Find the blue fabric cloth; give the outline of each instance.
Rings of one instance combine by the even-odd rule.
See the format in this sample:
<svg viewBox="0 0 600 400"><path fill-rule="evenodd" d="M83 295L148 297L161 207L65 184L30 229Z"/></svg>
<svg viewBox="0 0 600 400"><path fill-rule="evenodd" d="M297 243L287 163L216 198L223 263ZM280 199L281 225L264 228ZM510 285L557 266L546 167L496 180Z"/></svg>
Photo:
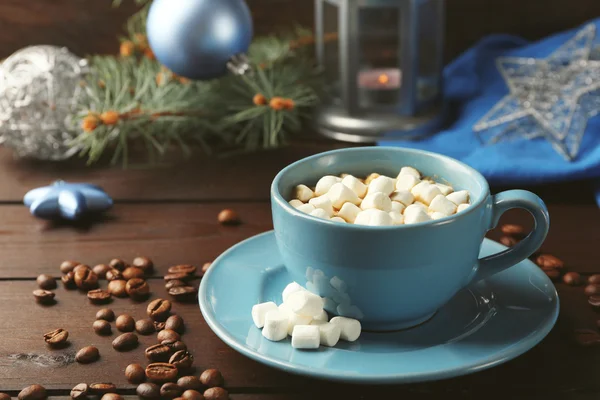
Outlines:
<svg viewBox="0 0 600 400"><path fill-rule="evenodd" d="M568 162L554 150L549 142L542 138L527 140L522 139L489 145L482 144L473 130L473 126L500 100L510 91L496 66L496 59L501 56L545 58L572 37L580 28L561 33L535 43L531 43L521 38L507 35L494 35L486 37L447 66L444 72L445 84L445 97L452 111L450 126L440 132L420 141L381 141L379 145L408 147L438 152L460 160L480 171L492 184L507 185L527 185L572 180L589 179L594 187L598 204L600 205L600 116L590 119L581 146L578 157L574 161ZM593 22L598 26L600 19Z"/></svg>

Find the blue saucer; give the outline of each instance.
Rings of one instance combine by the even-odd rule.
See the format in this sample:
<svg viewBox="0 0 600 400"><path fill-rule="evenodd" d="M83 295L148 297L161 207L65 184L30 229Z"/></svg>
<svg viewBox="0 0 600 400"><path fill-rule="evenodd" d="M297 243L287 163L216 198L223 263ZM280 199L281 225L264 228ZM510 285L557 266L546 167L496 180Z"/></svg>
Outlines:
<svg viewBox="0 0 600 400"><path fill-rule="evenodd" d="M353 343L341 342L334 348L323 347L313 351L292 349L289 338L280 342L269 342L252 323L251 309L254 304L267 301L281 302L281 291L291 281L278 255L273 231L255 236L232 247L217 259L202 280L199 295L200 308L209 326L226 343L239 352L264 364L290 372L318 378L357 383L402 383L441 379L471 373L503 363L527 351L543 339L552 328L558 316L559 302L554 286L544 273L530 261L523 261L518 265L460 292L428 321L421 325L407 330L385 333L363 332L359 340ZM502 251L504 246L486 239L482 244L481 254L486 255Z"/></svg>

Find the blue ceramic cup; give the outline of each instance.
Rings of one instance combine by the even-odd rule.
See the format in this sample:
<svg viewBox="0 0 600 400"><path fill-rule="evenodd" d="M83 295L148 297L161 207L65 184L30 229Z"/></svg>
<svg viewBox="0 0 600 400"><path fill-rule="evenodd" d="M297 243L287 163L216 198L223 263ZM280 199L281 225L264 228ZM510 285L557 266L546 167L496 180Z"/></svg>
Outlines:
<svg viewBox="0 0 600 400"><path fill-rule="evenodd" d="M366 147L337 150L318 154L293 163L278 173L271 186L272 215L277 244L286 268L293 279L315 293L325 297L326 310L333 314L358 318L366 330L391 330L407 328L422 323L430 318L462 288L515 265L536 251L545 238L549 227L548 211L542 200L533 193L521 190L510 190L491 196L486 179L474 169L454 159L434 153L410 149L378 147ZM314 185L321 176L347 173L361 177L373 172L395 177L402 166L411 166L439 182L451 184L455 190L469 190L472 205L465 211L448 217L419 224L384 227L343 224L317 218L296 210L288 204L294 187L299 184ZM512 208L524 208L533 215L535 222L534 230L520 243L502 252L482 259L478 258L480 246L487 231L495 227L501 214Z"/></svg>

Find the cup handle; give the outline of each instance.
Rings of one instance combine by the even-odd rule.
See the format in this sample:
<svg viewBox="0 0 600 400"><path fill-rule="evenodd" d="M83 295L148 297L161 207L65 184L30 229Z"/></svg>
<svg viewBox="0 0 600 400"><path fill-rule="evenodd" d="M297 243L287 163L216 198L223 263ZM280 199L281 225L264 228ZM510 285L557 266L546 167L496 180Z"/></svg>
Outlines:
<svg viewBox="0 0 600 400"><path fill-rule="evenodd" d="M501 252L480 259L478 268L470 283L475 283L479 281L513 266L525 259L535 252L541 245L545 239L549 229L549 216L547 208L543 201L536 194L523 190L508 190L500 193L492 197L492 216L490 230L496 226L501 215L506 211L513 208L522 208L528 211L534 217L534 229L530 232L526 238L514 246Z"/></svg>

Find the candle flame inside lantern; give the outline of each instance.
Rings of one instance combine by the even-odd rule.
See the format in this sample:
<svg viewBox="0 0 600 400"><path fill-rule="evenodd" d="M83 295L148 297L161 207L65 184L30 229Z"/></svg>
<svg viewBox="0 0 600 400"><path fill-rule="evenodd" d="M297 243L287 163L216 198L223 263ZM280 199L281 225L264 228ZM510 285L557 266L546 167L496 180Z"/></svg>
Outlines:
<svg viewBox="0 0 600 400"><path fill-rule="evenodd" d="M387 84L389 81L389 76L386 74L382 74L378 76L378 82L381 84Z"/></svg>

